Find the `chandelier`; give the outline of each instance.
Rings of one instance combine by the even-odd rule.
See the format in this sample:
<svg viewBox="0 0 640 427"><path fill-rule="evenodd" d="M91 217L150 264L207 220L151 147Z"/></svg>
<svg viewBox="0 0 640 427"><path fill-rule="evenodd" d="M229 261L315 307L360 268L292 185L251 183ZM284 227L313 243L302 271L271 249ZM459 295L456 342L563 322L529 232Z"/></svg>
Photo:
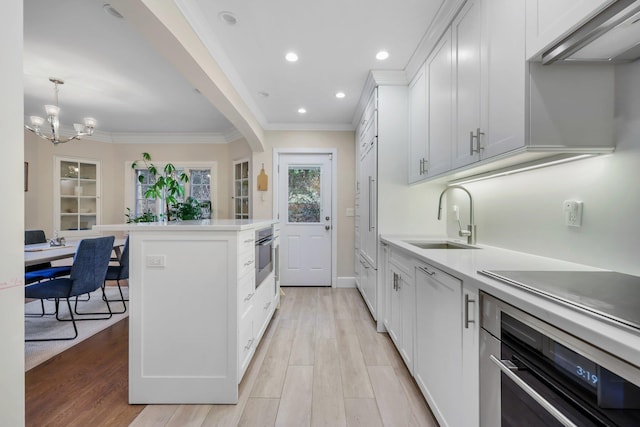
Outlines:
<svg viewBox="0 0 640 427"><path fill-rule="evenodd" d="M25 125L25 128L33 132L38 136L55 144L64 143L74 140L80 139L84 136L89 136L93 135L94 129L96 124L96 120L90 117L84 118L84 125L76 123L73 125L76 132L74 136L67 138L61 138L59 134L59 113L60 109L58 105L58 86L64 84L63 80L56 78L48 78L54 84L55 100L55 105L45 105L47 117L47 122L50 126L51 131L50 135L45 134L40 130L45 121L41 116L30 116L31 126Z"/></svg>

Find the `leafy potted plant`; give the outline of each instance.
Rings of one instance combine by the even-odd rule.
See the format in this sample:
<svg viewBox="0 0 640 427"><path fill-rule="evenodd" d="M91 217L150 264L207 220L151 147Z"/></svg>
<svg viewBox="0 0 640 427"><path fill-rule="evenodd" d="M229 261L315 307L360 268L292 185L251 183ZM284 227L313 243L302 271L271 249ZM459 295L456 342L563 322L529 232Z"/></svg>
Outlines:
<svg viewBox="0 0 640 427"><path fill-rule="evenodd" d="M125 215L126 219L126 223L154 222L157 221L157 216L152 212L148 210L137 216L132 216L131 210L127 206L127 212Z"/></svg>
<svg viewBox="0 0 640 427"><path fill-rule="evenodd" d="M156 166L151 161L150 153L142 152L142 161L150 174L154 177L154 181L153 185L149 187L145 193L145 198L160 199L164 201L167 220L171 220L172 207L178 203L178 198L184 196L184 184L189 181L187 174L183 172L179 174L174 165L170 163L165 164L164 168L160 172ZM138 161L132 163L132 170L137 167ZM140 175L139 181L144 183L144 176Z"/></svg>
<svg viewBox="0 0 640 427"><path fill-rule="evenodd" d="M199 201L190 196L183 202L176 203L173 207L173 214L178 218L182 220L192 220L201 219L202 215L201 205Z"/></svg>

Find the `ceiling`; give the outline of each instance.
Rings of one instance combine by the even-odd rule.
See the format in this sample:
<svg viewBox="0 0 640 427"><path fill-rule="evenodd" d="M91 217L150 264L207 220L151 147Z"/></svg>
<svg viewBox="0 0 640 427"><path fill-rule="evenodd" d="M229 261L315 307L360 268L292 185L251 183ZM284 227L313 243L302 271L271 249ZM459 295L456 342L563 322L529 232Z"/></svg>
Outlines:
<svg viewBox="0 0 640 427"><path fill-rule="evenodd" d="M406 67L443 0L397 0L391 1L347 0L326 0L318 2L295 0L174 0L264 129L352 129L353 117L369 71L373 69L401 70ZM88 116L98 119L97 131L109 133L232 133L234 127L201 95L124 19L115 18L103 10L104 0L24 0L24 68L25 114L44 116L44 104L53 103L53 85L48 79L55 76L66 81L59 91L60 121L68 127ZM218 15L224 11L232 12L237 20L236 26L227 25ZM288 51L295 51L300 58L294 64L283 59ZM381 50L389 51L389 59L377 61L374 55ZM343 100L335 97L337 91L345 92ZM305 115L297 112L302 106L308 111Z"/></svg>

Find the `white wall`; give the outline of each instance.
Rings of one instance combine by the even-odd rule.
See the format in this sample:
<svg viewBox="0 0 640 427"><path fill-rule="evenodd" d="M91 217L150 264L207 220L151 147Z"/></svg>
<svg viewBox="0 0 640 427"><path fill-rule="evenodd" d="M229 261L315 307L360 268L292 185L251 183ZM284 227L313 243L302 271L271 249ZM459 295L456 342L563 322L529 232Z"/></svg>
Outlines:
<svg viewBox="0 0 640 427"><path fill-rule="evenodd" d="M337 197L338 211L337 223L338 247L337 274L339 278L354 277L354 261L355 217L346 217L346 208L355 208L355 137L353 131L267 131L265 135L265 151L260 153L253 153L252 164L252 182L255 183L263 163L266 174L269 176L269 189L265 192L254 191L252 205L254 218L261 219L273 217L273 188L275 176L272 169L274 148L337 148L338 193Z"/></svg>
<svg viewBox="0 0 640 427"><path fill-rule="evenodd" d="M0 353L0 426L21 426L25 425L24 410L24 330L23 249L23 205L24 191L22 183L23 169L23 71L22 67L23 27L23 0L5 0L3 4L3 12L0 16L0 38L3 42L0 48L2 60L2 79L0 79L0 128L3 134L0 144L3 160L3 166L0 170L0 179L3 183L2 198L3 207L0 211L0 233L2 240L0 247L0 335L1 348Z"/></svg>
<svg viewBox="0 0 640 427"><path fill-rule="evenodd" d="M475 198L478 243L486 244L586 264L636 275L640 275L639 249L640 229L638 218L640 214L640 61L630 64L616 66L616 122L617 144L614 154L465 185ZM561 202L567 198L584 201L583 227L579 228L565 227ZM463 225L467 223L466 208L468 204L465 198L456 196L448 199L455 199L465 210L462 217ZM448 209L448 234L454 236L457 228Z"/></svg>

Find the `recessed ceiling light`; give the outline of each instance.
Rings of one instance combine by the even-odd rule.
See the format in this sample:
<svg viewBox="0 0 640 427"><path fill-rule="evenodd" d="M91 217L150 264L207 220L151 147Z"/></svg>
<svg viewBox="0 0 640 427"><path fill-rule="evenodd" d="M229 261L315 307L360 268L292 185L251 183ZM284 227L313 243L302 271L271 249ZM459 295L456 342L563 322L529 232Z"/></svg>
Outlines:
<svg viewBox="0 0 640 427"><path fill-rule="evenodd" d="M290 62L294 62L298 61L298 56L296 53L292 52L288 52L285 57L286 60Z"/></svg>
<svg viewBox="0 0 640 427"><path fill-rule="evenodd" d="M123 14L122 16L111 4L107 3L103 4L103 10L110 15L116 18L121 19L123 18Z"/></svg>
<svg viewBox="0 0 640 427"><path fill-rule="evenodd" d="M304 108L299 108L298 111L299 114L306 114L307 112L308 111Z"/></svg>
<svg viewBox="0 0 640 427"><path fill-rule="evenodd" d="M228 25L232 26L237 24L237 19L235 15L231 12L227 11L223 11L218 14L220 20Z"/></svg>
<svg viewBox="0 0 640 427"><path fill-rule="evenodd" d="M336 98L343 99L341 98L345 98L346 94L345 93L340 91L335 94Z"/></svg>
<svg viewBox="0 0 640 427"><path fill-rule="evenodd" d="M383 50L384 51L379 51L376 55L376 59L380 60L384 60L388 58L389 57L389 53L388 52Z"/></svg>

